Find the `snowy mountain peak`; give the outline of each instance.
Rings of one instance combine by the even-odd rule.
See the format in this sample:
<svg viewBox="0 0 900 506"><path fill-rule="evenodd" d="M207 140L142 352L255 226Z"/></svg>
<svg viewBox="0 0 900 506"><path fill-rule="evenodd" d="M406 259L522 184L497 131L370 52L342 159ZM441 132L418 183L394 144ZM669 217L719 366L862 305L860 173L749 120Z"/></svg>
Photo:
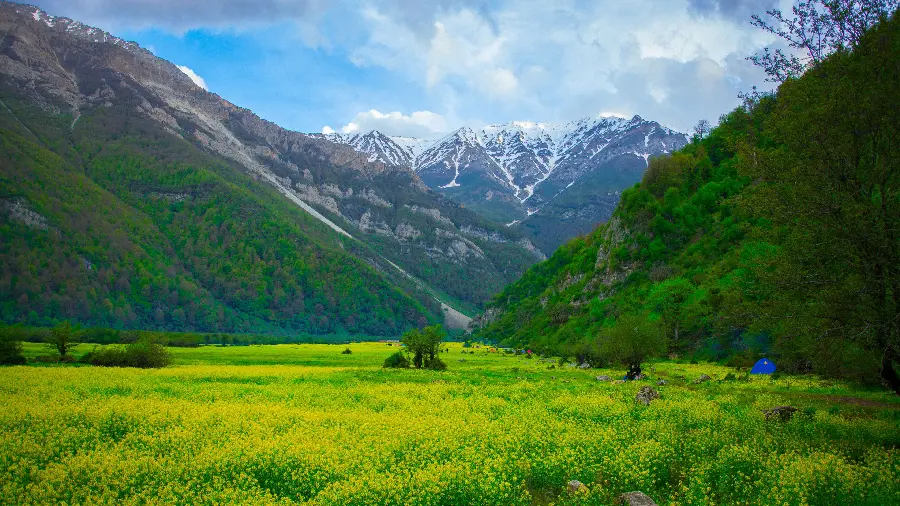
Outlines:
<svg viewBox="0 0 900 506"><path fill-rule="evenodd" d="M507 223L526 219L568 192L578 190L581 184L590 186L605 181L597 191L616 200L619 191L639 180L651 157L676 150L688 142L687 136L636 115L630 118L602 113L563 124L520 121L485 126L479 129L464 127L436 139L420 139L386 136L377 132L362 135L330 134L333 141L348 144L369 155L369 160L411 167L428 186L474 208L485 209L488 217Z"/></svg>

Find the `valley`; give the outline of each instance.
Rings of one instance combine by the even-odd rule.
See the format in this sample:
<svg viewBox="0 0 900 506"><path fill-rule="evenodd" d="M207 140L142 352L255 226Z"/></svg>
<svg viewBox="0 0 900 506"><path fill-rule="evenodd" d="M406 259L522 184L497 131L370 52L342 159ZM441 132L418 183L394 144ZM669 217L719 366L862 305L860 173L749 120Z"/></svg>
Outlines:
<svg viewBox="0 0 900 506"><path fill-rule="evenodd" d="M35 0L40 6L0 0L0 404L0 504L555 505L900 505L900 77L900 0L792 1L790 11L729 2L638 2L633 5L491 2L476 9L466 2L137 2ZM684 126L721 105L716 123L700 120L688 135L664 124ZM543 114L563 121L506 121Z"/></svg>

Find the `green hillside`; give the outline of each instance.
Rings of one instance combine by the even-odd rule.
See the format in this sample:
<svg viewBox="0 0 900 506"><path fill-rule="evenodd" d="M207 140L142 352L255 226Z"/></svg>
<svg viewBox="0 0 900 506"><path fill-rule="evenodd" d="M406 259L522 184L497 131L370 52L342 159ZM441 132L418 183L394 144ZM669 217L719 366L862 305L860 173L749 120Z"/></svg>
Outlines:
<svg viewBox="0 0 900 506"><path fill-rule="evenodd" d="M88 325L126 328L264 332L355 333L392 336L406 328L439 318L439 309L410 298L416 287L400 276L391 281L355 256L375 256L356 241L345 239L288 202L273 189L128 111L128 102L83 114L74 125L71 117L46 114L4 93L0 121L0 241L0 319L7 324L51 325L64 318Z"/></svg>
<svg viewBox="0 0 900 506"><path fill-rule="evenodd" d="M786 81L773 96L759 97L722 118L719 127L674 155L652 161L641 183L626 191L611 220L587 235L572 240L495 297L485 315L480 337L601 362L612 360L609 343L624 332L644 332L649 342L657 334L664 336L665 354L730 360L745 365L768 353L784 371L809 371L873 381L896 381L891 364L900 354L900 117L900 19L896 16L867 32L854 52L838 51L800 78ZM638 318L651 322L641 329L633 324Z"/></svg>

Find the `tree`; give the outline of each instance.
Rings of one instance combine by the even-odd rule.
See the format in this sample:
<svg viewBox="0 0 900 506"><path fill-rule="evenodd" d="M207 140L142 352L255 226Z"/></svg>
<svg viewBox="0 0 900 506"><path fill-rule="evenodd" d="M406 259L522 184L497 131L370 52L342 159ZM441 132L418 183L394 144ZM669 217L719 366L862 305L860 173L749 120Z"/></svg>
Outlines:
<svg viewBox="0 0 900 506"><path fill-rule="evenodd" d="M704 138L710 133L711 129L711 125L709 121L705 119L701 119L694 127L694 134L697 138L702 140Z"/></svg>
<svg viewBox="0 0 900 506"><path fill-rule="evenodd" d="M853 50L858 44L864 33L876 23L887 18L900 7L900 0L808 0L798 2L792 9L792 18L777 9L768 10L766 14L770 21L758 15L752 15L754 25L783 39L793 51L787 53L780 48L773 52L767 47L763 53L746 58L766 71L771 82L780 82L799 77L810 67L822 61L832 52Z"/></svg>
<svg viewBox="0 0 900 506"><path fill-rule="evenodd" d="M778 246L776 254L754 271L760 282L757 296L761 303L762 323L772 327L783 349L796 352L822 373L845 362L842 356L852 350L864 350L871 359L870 370L880 368L880 377L900 395L900 381L892 365L900 358L900 142L900 92L900 13L880 24L859 40L855 52L835 54L800 78L782 84L768 134L784 143L780 149L753 149L743 161L741 169L757 181L747 202L752 212L774 222L765 238Z"/></svg>
<svg viewBox="0 0 900 506"><path fill-rule="evenodd" d="M58 352L61 358L66 356L72 348L78 345L78 333L68 321L64 321L52 329L47 336L47 344Z"/></svg>
<svg viewBox="0 0 900 506"><path fill-rule="evenodd" d="M437 356L440 344L446 337L446 333L441 325L435 325L420 329L413 329L405 333L402 337L402 342L406 345L408 352L413 355L413 363L416 368L428 367L429 364L439 360Z"/></svg>
<svg viewBox="0 0 900 506"><path fill-rule="evenodd" d="M659 322L650 320L647 315L639 314L627 314L618 318L614 326L602 332L599 339L599 349L602 356L612 362L626 366L631 370L639 369L641 364L648 358L666 353L666 344L663 329Z"/></svg>

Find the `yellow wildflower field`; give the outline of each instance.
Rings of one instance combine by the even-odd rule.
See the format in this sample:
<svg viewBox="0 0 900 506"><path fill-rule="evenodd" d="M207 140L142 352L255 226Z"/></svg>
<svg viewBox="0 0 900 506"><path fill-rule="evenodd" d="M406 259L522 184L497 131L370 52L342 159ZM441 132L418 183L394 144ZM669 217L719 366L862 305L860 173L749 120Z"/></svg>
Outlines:
<svg viewBox="0 0 900 506"><path fill-rule="evenodd" d="M343 345L294 345L173 349L176 365L158 370L63 366L45 367L28 366L0 368L0 504L158 504L464 505L612 504L620 493L640 489L661 504L829 504L900 505L900 403L886 393L855 390L848 385L807 377L757 377L717 382L732 370L710 364L656 363L649 380L616 384L596 380L597 375L621 376L623 372L552 365L547 361L489 353L483 348L464 354L460 344L447 344L447 372L381 369L381 362L397 348L375 343L351 344L352 354L342 355ZM765 421L761 410L784 404L801 408L789 422ZM647 384L657 389L661 397L646 406L635 403L636 390ZM569 480L580 480L588 489L572 496L565 491ZM713 382L693 383L702 373L713 377Z"/></svg>

